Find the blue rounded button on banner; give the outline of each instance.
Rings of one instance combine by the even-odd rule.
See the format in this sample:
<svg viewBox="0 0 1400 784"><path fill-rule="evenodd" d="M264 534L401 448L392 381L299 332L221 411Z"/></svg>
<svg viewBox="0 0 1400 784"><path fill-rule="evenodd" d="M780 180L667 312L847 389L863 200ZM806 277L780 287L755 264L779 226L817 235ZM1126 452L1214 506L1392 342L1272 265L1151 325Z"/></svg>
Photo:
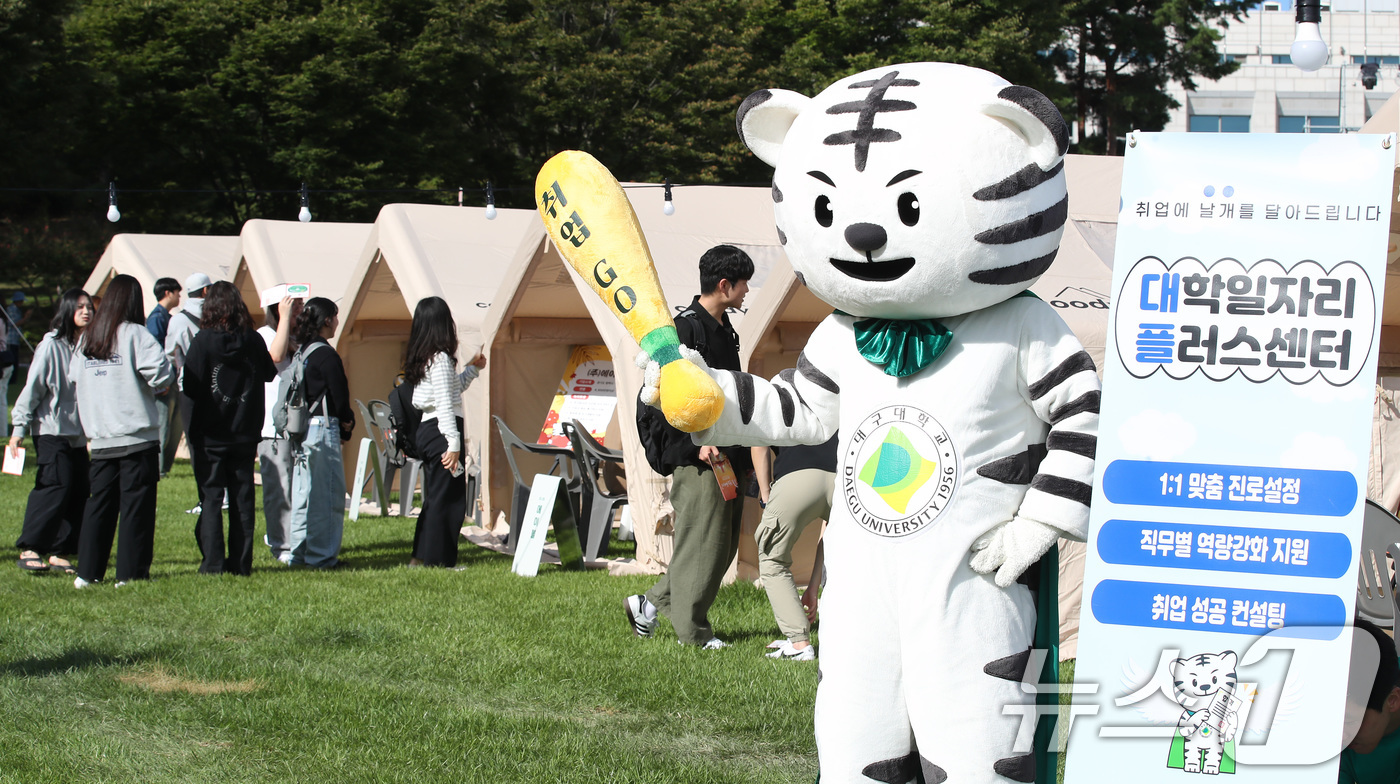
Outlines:
<svg viewBox="0 0 1400 784"><path fill-rule="evenodd" d="M1112 503L1165 507L1341 517L1349 514L1358 502L1357 482L1353 474L1345 471L1129 460L1115 460L1104 470L1103 483L1104 494Z"/></svg>
<svg viewBox="0 0 1400 784"><path fill-rule="evenodd" d="M1336 578L1348 573L1354 548L1346 535L1337 532L1294 531L1266 528L1150 522L1114 519L1103 523L1096 540L1100 557L1107 563L1127 565L1324 578Z"/></svg>
<svg viewBox="0 0 1400 784"><path fill-rule="evenodd" d="M1295 638L1334 640L1348 620L1342 599L1335 595L1116 580L1103 580L1095 588L1090 602L1093 615L1101 623L1114 625L1256 635L1278 629L1274 634Z"/></svg>

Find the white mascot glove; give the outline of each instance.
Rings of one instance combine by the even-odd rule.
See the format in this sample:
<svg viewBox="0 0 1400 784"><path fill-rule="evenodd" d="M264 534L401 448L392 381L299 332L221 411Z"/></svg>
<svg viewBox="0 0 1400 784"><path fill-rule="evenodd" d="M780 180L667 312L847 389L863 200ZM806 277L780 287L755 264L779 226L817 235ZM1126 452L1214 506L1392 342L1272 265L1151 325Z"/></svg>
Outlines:
<svg viewBox="0 0 1400 784"><path fill-rule="evenodd" d="M651 360L649 354L643 349L637 355L635 359L635 365L644 371L643 385L640 391L640 399L643 404L659 409L660 403L659 389L660 377L660 368L659 364Z"/></svg>
<svg viewBox="0 0 1400 784"><path fill-rule="evenodd" d="M981 575L996 571L995 582L999 587L1008 588L1032 565L1036 563L1058 540L1061 532L1050 526L1019 516L987 533L973 544L970 567Z"/></svg>
<svg viewBox="0 0 1400 784"><path fill-rule="evenodd" d="M639 352L635 359L635 364L644 371L643 385L640 391L640 398L643 404L660 409L660 392L659 388L661 374L659 364L651 360L649 354L644 350ZM695 364L707 373L713 375L702 355L696 351L682 344L678 348L682 358Z"/></svg>

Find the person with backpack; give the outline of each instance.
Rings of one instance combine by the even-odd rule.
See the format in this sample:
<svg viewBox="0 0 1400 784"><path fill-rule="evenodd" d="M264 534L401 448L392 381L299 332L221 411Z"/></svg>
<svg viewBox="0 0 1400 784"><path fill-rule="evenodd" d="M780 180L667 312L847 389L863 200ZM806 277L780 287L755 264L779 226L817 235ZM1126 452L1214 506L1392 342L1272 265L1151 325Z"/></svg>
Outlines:
<svg viewBox="0 0 1400 784"><path fill-rule="evenodd" d="M296 322L295 339L299 348L292 361L293 382L283 394L283 405L296 397L304 401L307 418L304 438L293 437L294 449L291 530L288 544L291 564L326 569L338 567L346 502L341 443L350 438L355 422L343 364L338 354L327 344L339 325L337 305L329 299L316 297L307 301Z"/></svg>
<svg viewBox="0 0 1400 784"><path fill-rule="evenodd" d="M277 370L263 341L252 328L252 318L235 284L223 280L209 286L202 313L202 327L189 344L181 384L184 395L192 404L191 450L203 501L198 527L198 538L203 559L199 569L201 574L218 574L226 571L245 576L251 575L255 512L253 467L265 411L265 384L276 378ZM221 507L226 494L229 499L229 521L226 553Z"/></svg>
<svg viewBox="0 0 1400 784"><path fill-rule="evenodd" d="M48 332L37 346L25 385L17 399L12 414L13 431L8 448L13 455L27 431L33 437L37 468L34 488L29 495L21 533L15 545L20 549L19 568L39 573L51 569L73 573L70 558L76 553L88 494L89 457L69 367L75 347L94 313L89 294L77 288L63 292Z"/></svg>
<svg viewBox="0 0 1400 784"><path fill-rule="evenodd" d="M749 449L696 446L690 435L671 427L656 408L638 404L638 430L649 462L657 472L672 477L670 499L675 512L673 551L667 571L647 593L627 596L623 605L634 635L652 637L659 614L669 618L680 642L710 650L724 649L728 644L715 635L707 614L739 546L743 496L726 500L713 469L728 459L737 479L745 476L750 467ZM681 343L700 354L711 369L741 370L739 340L726 311L742 306L754 273L753 261L742 249L722 244L706 251L699 260L700 294L673 319Z"/></svg>
<svg viewBox="0 0 1400 784"><path fill-rule="evenodd" d="M420 300L415 309L405 360L404 386L412 386L412 406L423 414L412 440L423 462L424 501L416 526L410 565L453 567L457 564L459 531L466 514L466 479L462 459L462 434L464 430L462 393L476 379L487 360L478 352L459 374L456 367L458 340L455 322L448 305L442 298L434 296Z"/></svg>
<svg viewBox="0 0 1400 784"><path fill-rule="evenodd" d="M145 327L141 286L133 276L116 275L107 286L105 301L85 331L69 365L69 376L74 380L83 429L92 449L89 482L91 495L85 511L78 549L76 589L98 582L105 576L114 537L117 541L116 585L149 577L153 551L159 463L159 425L154 393L170 386L175 372L167 356Z"/></svg>
<svg viewBox="0 0 1400 784"><path fill-rule="evenodd" d="M257 330L267 347L278 373L278 377L265 385L265 412L257 456L263 491L263 507L266 531L264 541L274 558L285 564L290 562L291 557L288 545L290 533L293 462L291 443L278 432L274 420L294 348L291 338L292 328L301 309L302 300L285 296L280 302L268 303L265 312L265 324Z"/></svg>

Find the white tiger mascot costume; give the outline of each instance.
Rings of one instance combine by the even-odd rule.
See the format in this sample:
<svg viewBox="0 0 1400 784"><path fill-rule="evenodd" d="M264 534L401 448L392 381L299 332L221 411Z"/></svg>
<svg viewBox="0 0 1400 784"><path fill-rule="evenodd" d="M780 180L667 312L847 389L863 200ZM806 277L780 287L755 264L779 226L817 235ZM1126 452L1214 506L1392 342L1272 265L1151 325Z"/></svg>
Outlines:
<svg viewBox="0 0 1400 784"><path fill-rule="evenodd" d="M819 444L840 430L837 494L825 536L828 583L822 601L821 666L815 720L822 782L908 782L921 770L926 782L1033 782L1032 726L1003 707L1035 703L1020 683L1029 658L1036 612L1029 590L1016 580L1063 536L1083 540L1087 528L1100 393L1092 360L1052 307L1026 292L1055 258L1068 207L1063 164L1068 128L1048 98L985 71L951 64L917 63L878 68L842 79L814 98L783 90L762 90L744 100L736 122L745 145L775 169L772 192L780 239L798 276L812 292L838 310L817 327L796 366L768 382L744 373L709 370L727 396L723 414L713 427L695 434L697 444Z"/></svg>

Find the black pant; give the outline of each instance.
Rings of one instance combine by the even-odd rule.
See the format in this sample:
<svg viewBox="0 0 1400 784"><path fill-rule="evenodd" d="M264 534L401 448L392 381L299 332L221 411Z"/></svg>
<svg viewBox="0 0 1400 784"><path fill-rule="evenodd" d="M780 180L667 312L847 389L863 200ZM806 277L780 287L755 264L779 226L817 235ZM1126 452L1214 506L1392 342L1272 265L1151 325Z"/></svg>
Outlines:
<svg viewBox="0 0 1400 784"><path fill-rule="evenodd" d="M423 463L423 504L415 530L413 556L422 560L425 565L453 567L457 564L460 530L466 516L466 472L454 477L441 463L441 456L447 449L447 440L441 433L436 419L424 419L417 429L415 442ZM464 433L464 421L460 417L456 420L459 434ZM401 495L401 503L407 503Z"/></svg>
<svg viewBox="0 0 1400 784"><path fill-rule="evenodd" d="M203 505L197 526L197 536L203 558L199 571L206 574L216 574L227 571L246 576L251 573L255 517L254 483L253 476L257 443L216 445L203 444L196 440L198 447L192 448L192 454L200 455L195 465ZM229 518L226 556L221 507L226 493L229 499Z"/></svg>
<svg viewBox="0 0 1400 784"><path fill-rule="evenodd" d="M92 460L90 468L91 495L86 508L79 543L77 572L85 581L96 582L104 577L110 556L113 539L117 535L116 580L148 579L152 559L159 470L159 445L151 441L146 449L120 457ZM120 513L120 528L118 532L118 513Z"/></svg>
<svg viewBox="0 0 1400 784"><path fill-rule="evenodd" d="M35 485L29 496L21 534L15 544L18 549L69 557L77 551L83 516L89 493L89 456L85 447L75 447L62 436L36 435L34 439L37 453L37 472Z"/></svg>

